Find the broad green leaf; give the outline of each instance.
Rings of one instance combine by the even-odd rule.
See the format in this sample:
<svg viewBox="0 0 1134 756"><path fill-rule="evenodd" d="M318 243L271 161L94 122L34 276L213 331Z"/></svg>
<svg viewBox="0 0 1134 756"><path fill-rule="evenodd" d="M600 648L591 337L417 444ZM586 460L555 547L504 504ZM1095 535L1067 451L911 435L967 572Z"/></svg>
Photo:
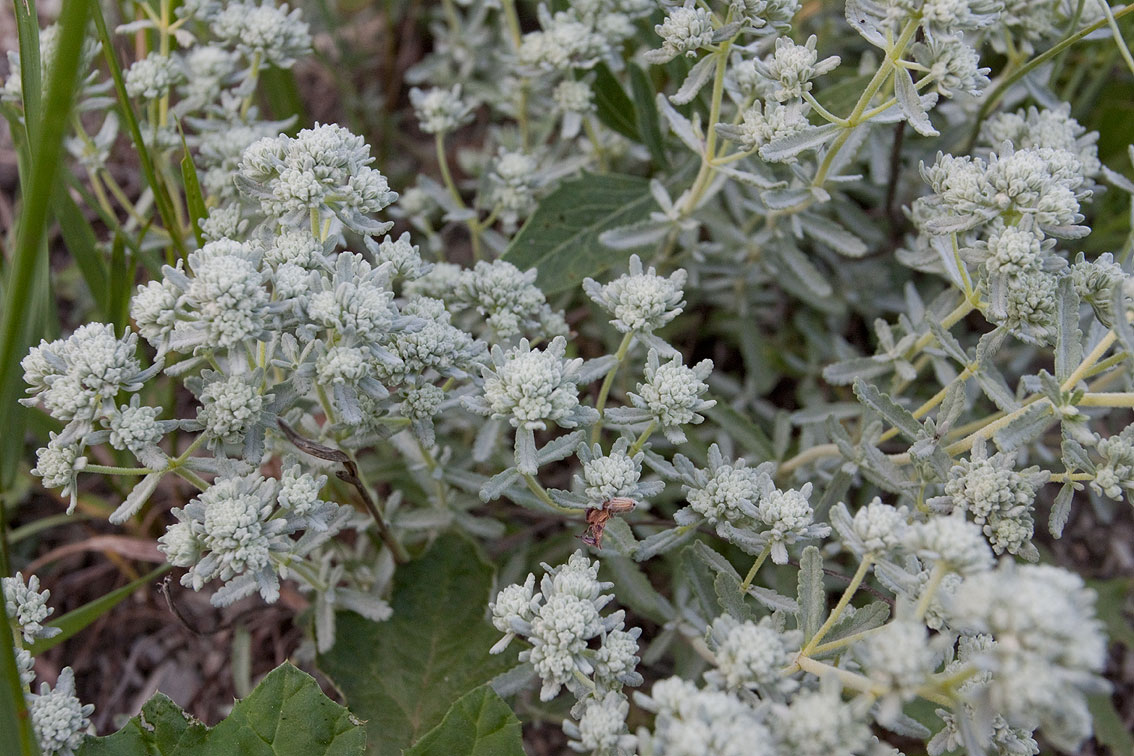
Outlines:
<svg viewBox="0 0 1134 756"><path fill-rule="evenodd" d="M668 166L655 98L655 90L646 72L638 65L629 63L628 70L638 129L642 141L648 149L657 168L664 171Z"/></svg>
<svg viewBox="0 0 1134 756"><path fill-rule="evenodd" d="M802 553L799 565L797 602L799 606L799 627L803 630L805 643L813 637L823 621L826 609L826 597L823 581L822 557L816 546L807 546Z"/></svg>
<svg viewBox="0 0 1134 756"><path fill-rule="evenodd" d="M63 615L54 621L50 622L49 626L61 629L61 632L53 637L39 640L29 646L30 653L37 655L65 641L91 624L139 588L168 571L172 567L168 563L107 594Z"/></svg>
<svg viewBox="0 0 1134 756"><path fill-rule="evenodd" d="M634 116L635 112L634 105L623 89L620 83L605 63L600 62L592 69L595 76L593 87L597 116L603 124L620 134L636 142L642 142Z"/></svg>
<svg viewBox="0 0 1134 756"><path fill-rule="evenodd" d="M1134 754L1134 737L1124 722L1115 705L1114 698L1109 694L1097 694L1088 697L1087 701L1093 720L1095 738L1100 743L1109 748L1112 754Z"/></svg>
<svg viewBox="0 0 1134 756"><path fill-rule="evenodd" d="M487 685L482 685L458 699L449 710L440 724L428 733L413 747L405 751L405 756L433 756L440 753L449 756L523 756L521 723L508 705Z"/></svg>
<svg viewBox="0 0 1134 756"><path fill-rule="evenodd" d="M352 612L341 612L337 619L337 642L330 652L319 657L319 665L343 693L352 711L367 721L370 753L397 756L437 725L457 699L515 664L515 652L491 656L488 651L501 635L484 619L492 585L492 568L482 562L473 545L461 537L450 535L437 540L423 558L398 568L392 600L393 616L388 622L373 623Z"/></svg>
<svg viewBox="0 0 1134 756"><path fill-rule="evenodd" d="M145 704L140 715L132 719L117 733L105 737L87 739L76 752L76 756L242 756L356 756L365 752L366 733L361 723L346 709L327 698L312 677L286 662L271 672L248 697L236 703L230 715L212 729L188 716L170 698L158 693Z"/></svg>
<svg viewBox="0 0 1134 756"><path fill-rule="evenodd" d="M125 246L125 236L117 230L112 241L108 299L108 318L115 327L116 334L123 335L128 325L130 302L138 258L132 254L127 256Z"/></svg>
<svg viewBox="0 0 1134 756"><path fill-rule="evenodd" d="M67 183L61 181L56 183L53 201L53 213L59 224L59 228L64 242L101 314L107 318L110 314L108 307L108 280L105 262L97 246L97 240L89 222L67 190Z"/></svg>
<svg viewBox="0 0 1134 756"><path fill-rule="evenodd" d="M640 566L631 559L621 556L603 556L601 564L605 578L608 574L615 586L615 592L621 605L625 606L659 624L664 624L676 611L670 602L654 588Z"/></svg>
<svg viewBox="0 0 1134 756"><path fill-rule="evenodd" d="M284 69L269 67L261 72L259 94L265 99L274 120L285 120L294 116L296 121L285 129L285 133L294 137L298 132L300 124L308 124L310 120L307 115L303 97L300 92L292 69Z"/></svg>
<svg viewBox="0 0 1134 756"><path fill-rule="evenodd" d="M538 285L549 294L577 288L585 277L597 275L609 267L623 263L630 256L630 251L616 251L602 244L597 237L604 231L646 220L650 212L658 209L646 180L638 177L618 174L594 175L589 174L563 184L544 199L510 244L502 258L522 269L538 269Z"/></svg>

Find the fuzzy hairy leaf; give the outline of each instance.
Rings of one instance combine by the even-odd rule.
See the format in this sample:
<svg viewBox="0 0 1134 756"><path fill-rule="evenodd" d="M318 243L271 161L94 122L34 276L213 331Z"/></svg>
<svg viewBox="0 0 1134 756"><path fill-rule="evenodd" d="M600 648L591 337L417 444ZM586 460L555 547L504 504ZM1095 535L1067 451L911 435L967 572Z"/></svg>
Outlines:
<svg viewBox="0 0 1134 756"><path fill-rule="evenodd" d="M814 546L807 546L801 555L798 582L799 627L803 630L805 643L813 637L823 621L826 609L826 596L823 584L823 560L818 548Z"/></svg>
<svg viewBox="0 0 1134 756"><path fill-rule="evenodd" d="M492 569L481 561L474 546L463 538L451 535L438 539L424 557L398 568L392 600L393 617L385 623L373 623L351 612L340 612L337 618L337 642L330 652L318 657L320 667L344 694L351 709L366 721L373 754L397 756L440 722L457 699L514 665L515 652L492 656L487 652L500 635L484 618L492 584Z"/></svg>
<svg viewBox="0 0 1134 756"><path fill-rule="evenodd" d="M126 754L141 756L229 756L234 753L249 756L355 756L365 753L366 732L361 723L345 708L328 699L311 676L286 662L267 675L248 697L236 703L230 715L212 729L188 716L168 697L159 692L145 704L140 715L132 719L118 732L106 737L87 739L77 751L77 756L119 756Z"/></svg>
<svg viewBox="0 0 1134 756"><path fill-rule="evenodd" d="M896 404L890 396L882 393L874 386L859 379L854 382L854 392L861 402L877 412L889 423L895 427L904 436L911 441L915 440L922 427L909 411Z"/></svg>
<svg viewBox="0 0 1134 756"><path fill-rule="evenodd" d="M405 756L428 756L432 754L447 754L451 756L523 756L521 723L511 709L489 685L483 685L466 694L454 703L440 724L428 733L413 747L405 751Z"/></svg>

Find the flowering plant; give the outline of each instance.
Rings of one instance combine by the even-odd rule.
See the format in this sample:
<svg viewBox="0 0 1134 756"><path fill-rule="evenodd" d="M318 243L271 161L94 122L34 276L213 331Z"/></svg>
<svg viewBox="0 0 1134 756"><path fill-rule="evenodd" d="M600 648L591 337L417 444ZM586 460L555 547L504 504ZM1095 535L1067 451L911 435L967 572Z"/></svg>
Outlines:
<svg viewBox="0 0 1134 756"><path fill-rule="evenodd" d="M430 52L412 62L382 108L419 147L411 164L371 130L309 120L274 96L333 29L273 0L132 0L114 5L65 2L59 24L40 31L25 7L3 94L4 114L22 142L23 202L0 351L20 365L0 383L37 445L26 471L70 515L103 518L158 554L162 567L54 620L47 583L4 546L2 664L15 695L2 738L27 752L83 754L150 741L161 751L184 729L223 752L278 742L312 753L451 753L462 742L493 753L522 753L522 723L554 721L558 745L597 756L707 754L881 754L903 749L1019 755L1127 742L1104 724L1130 702L1107 697L1119 672L1106 640L1130 581L1086 580L1084 554L1126 554L1090 529L1129 531L1134 464L1130 360L1134 350L1131 222L1103 223L1134 199L1125 132L1074 94L1090 66L1067 51L1098 55L1128 94L1134 65L1123 31L1128 9L1097 2L874 2L579 0L551 4L464 0L429 8ZM225 629L250 607L283 604L303 633L285 656L333 681L346 710L292 666L281 666L211 731L159 697L119 733L96 739L78 662L33 688L45 655L164 571L167 622L201 632L181 608L203 593ZM29 288L61 275L36 263L50 209L82 281L62 328L38 319L16 328ZM144 190L118 182L118 147L135 149ZM304 698L300 715L272 702L284 689ZM137 48L123 69L122 37Z"/></svg>

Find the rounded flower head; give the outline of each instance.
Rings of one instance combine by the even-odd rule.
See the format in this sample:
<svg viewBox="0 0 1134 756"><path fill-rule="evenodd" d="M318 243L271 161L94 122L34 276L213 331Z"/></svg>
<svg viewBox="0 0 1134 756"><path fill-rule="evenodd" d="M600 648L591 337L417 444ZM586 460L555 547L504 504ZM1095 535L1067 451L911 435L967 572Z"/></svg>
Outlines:
<svg viewBox="0 0 1134 756"><path fill-rule="evenodd" d="M41 478L42 485L49 489L60 489L63 496L69 497L68 514L72 513L77 504L77 474L84 469L88 460L82 455L78 444L66 441L63 437L51 431L48 446L37 450L37 463L31 474Z"/></svg>
<svg viewBox="0 0 1134 756"><path fill-rule="evenodd" d="M301 11L297 8L290 11L287 4L277 6L274 0L263 0L258 4L253 0L226 3L211 19L211 28L214 35L249 58L282 68L289 68L297 59L310 53L312 41L308 24L302 20Z"/></svg>
<svg viewBox="0 0 1134 756"><path fill-rule="evenodd" d="M633 749L636 738L627 734L625 721L629 710L629 702L621 693L609 691L601 698L591 698L587 700L577 725L566 720L564 724L564 731L573 739L568 744L572 749L584 753L617 753L619 749Z"/></svg>
<svg viewBox="0 0 1134 756"><path fill-rule="evenodd" d="M432 134L443 134L454 130L469 120L472 112L472 107L462 101L460 85L455 85L451 90L436 88L424 91L416 87L410 90L410 100L422 131Z"/></svg>
<svg viewBox="0 0 1134 756"><path fill-rule="evenodd" d="M201 331L195 339L197 343L228 349L261 334L265 327L269 294L264 284L264 274L259 271L257 256L249 246L232 240L224 239L209 243L189 256L189 264L193 273L184 300L186 307L198 318ZM186 331L175 325L175 331L184 337Z"/></svg>
<svg viewBox="0 0 1134 756"><path fill-rule="evenodd" d="M944 97L951 97L961 93L978 97L989 83L989 68L980 66L979 54L973 46L965 42L961 36L936 37L914 47L915 56L919 63L929 69L929 76L935 83L935 90Z"/></svg>
<svg viewBox="0 0 1134 756"><path fill-rule="evenodd" d="M796 695L789 706L782 708L777 717L772 720L776 734L789 753L805 756L829 756L833 754L864 754L870 742L871 734L861 711L851 702L844 702L837 691L826 687L818 691L803 692Z"/></svg>
<svg viewBox="0 0 1134 756"><path fill-rule="evenodd" d="M1031 514L1037 488L1047 481L1047 473L1035 467L1019 472L1013 469L1013 455L1000 453L988 457L984 443L974 446L971 459L959 461L950 471L944 492L951 497L955 510L968 513L977 524L981 525L995 552L999 554L1004 552L1017 553L1022 550L1029 553L1035 549L1030 542L1033 524Z"/></svg>
<svg viewBox="0 0 1134 756"><path fill-rule="evenodd" d="M770 475L762 468L749 468L743 458L727 464L715 443L709 448L709 471L700 471L695 485L687 485L685 489L687 499L692 509L714 525L721 521L739 524L744 522L753 523L760 518L757 503L775 488Z"/></svg>
<svg viewBox="0 0 1134 756"><path fill-rule="evenodd" d="M618 408L607 412L612 422L625 425L643 422L655 422L672 444L685 443L685 435L679 426L686 424L700 424L704 418L698 413L715 406L715 400L705 400L700 397L709 389L705 381L712 372L713 364L711 360L703 360L691 368L684 365L679 354L669 361L661 364L656 350L651 349L647 355L646 382L638 384L636 393L628 394L634 408Z"/></svg>
<svg viewBox="0 0 1134 756"><path fill-rule="evenodd" d="M776 627L770 617L763 617L758 624L751 621L739 622L727 614L713 622L712 633L718 644L714 654L718 671L712 677L726 688L751 687L775 688L781 684L781 670L790 665L802 639L800 631L784 631Z"/></svg>
<svg viewBox="0 0 1134 756"><path fill-rule="evenodd" d="M208 382L199 394L201 405L196 418L209 436L222 444L240 444L254 425L258 423L266 401L272 397L260 393L256 385L243 375L235 375L225 378L213 374L215 379Z"/></svg>
<svg viewBox="0 0 1134 756"><path fill-rule="evenodd" d="M455 299L476 309L479 313L486 316L486 323L500 339L510 339L530 329L540 329L549 309L544 295L535 284L537 273L535 268L522 272L508 261L496 260L492 262L480 261L472 269L459 272L456 282ZM453 298L454 292L448 291L446 297Z"/></svg>
<svg viewBox="0 0 1134 756"><path fill-rule="evenodd" d="M943 562L947 568L966 576L989 570L993 563L993 556L979 526L969 522L962 516L935 516L910 528L906 540L906 546L919 557Z"/></svg>
<svg viewBox="0 0 1134 756"><path fill-rule="evenodd" d="M585 494L588 500L599 505L615 497L624 497L635 498L632 494L636 493L641 475L641 463L644 455L640 453L632 457L625 452L627 444L623 442L620 449L614 448L609 455L601 455L601 448L596 445L589 459L583 463L582 478L586 485Z"/></svg>
<svg viewBox="0 0 1134 756"><path fill-rule="evenodd" d="M684 269L678 269L667 278L657 275L653 267L644 270L640 258L636 255L631 255L628 273L605 285L600 285L591 278L584 279L583 287L588 296L614 316L612 323L622 333L639 332L649 333L663 326L680 314L685 303L682 298L686 275Z"/></svg>
<svg viewBox="0 0 1134 756"><path fill-rule="evenodd" d="M651 51L646 57L651 63L664 63L681 54L691 58L700 49L712 43L714 33L711 14L703 8L696 5L690 0L686 0L685 4L671 10L662 23L655 26L655 31L662 39L662 46L660 50Z"/></svg>
<svg viewBox="0 0 1134 756"><path fill-rule="evenodd" d="M46 604L50 596L50 590L39 591L40 584L38 576L30 574L25 584L22 573L18 572L13 576L0 578L0 585L7 615L22 635L24 642L30 644L39 639L51 638L62 631L58 628L45 626L41 623L55 611Z"/></svg>
<svg viewBox="0 0 1134 756"><path fill-rule="evenodd" d="M108 428L110 432L109 441L113 448L121 450L129 450L137 456L156 445L166 431L166 425L156 420L162 408L145 406L136 403L120 406L118 412L110 418Z"/></svg>
<svg viewBox="0 0 1134 756"><path fill-rule="evenodd" d="M804 45L797 45L789 37L781 37L776 40L774 53L756 67L763 76L780 86L771 94L776 101L783 102L799 99L812 89L812 80L833 70L839 65L840 59L835 55L819 61L816 49L817 37L813 34Z"/></svg>
<svg viewBox="0 0 1134 756"><path fill-rule="evenodd" d="M717 124L716 129L719 134L739 144L746 150L760 149L770 142L802 132L809 126L803 107L799 103L791 102L784 104L771 100L765 103L757 101L741 114L741 122L735 125L725 124Z"/></svg>
<svg viewBox="0 0 1134 756"><path fill-rule="evenodd" d="M83 704L75 694L74 673L70 667L66 667L60 672L54 690L44 681L39 693L29 696L29 710L40 750L46 756L71 756L80 746L91 725L89 717L95 707L91 704Z"/></svg>
<svg viewBox="0 0 1134 756"><path fill-rule="evenodd" d="M131 65L125 73L125 87L130 97L140 99L155 99L167 94L180 77L180 72L174 58L154 52Z"/></svg>
<svg viewBox="0 0 1134 756"><path fill-rule="evenodd" d="M532 349L526 339L505 352L496 346L492 353L494 368L484 368L484 402L468 404L472 410L508 420L513 427L544 430L549 421L563 427L573 427L590 417L591 413L579 405L577 387L573 380L582 364L582 359L565 360L566 340L559 336L543 349Z"/></svg>
<svg viewBox="0 0 1134 756"><path fill-rule="evenodd" d="M853 531L868 553L881 553L893 549L899 545L906 531L908 518L908 512L905 507L898 508L882 503L880 497L876 498L857 511L853 519Z"/></svg>
<svg viewBox="0 0 1134 756"><path fill-rule="evenodd" d="M1089 483L1095 492L1115 500L1121 500L1124 494L1134 490L1134 426L1128 426L1122 433L1098 440L1095 447L1101 459L1095 471L1095 478Z"/></svg>

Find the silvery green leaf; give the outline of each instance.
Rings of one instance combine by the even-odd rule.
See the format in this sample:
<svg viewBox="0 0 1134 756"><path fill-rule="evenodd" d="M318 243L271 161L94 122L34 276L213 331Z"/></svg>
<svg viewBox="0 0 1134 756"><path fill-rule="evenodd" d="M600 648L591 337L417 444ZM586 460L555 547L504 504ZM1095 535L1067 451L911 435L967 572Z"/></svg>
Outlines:
<svg viewBox="0 0 1134 756"><path fill-rule="evenodd" d="M832 527L839 535L845 546L858 553L865 552L865 545L855 532L853 526L853 520L845 504L841 501L830 508L829 522Z"/></svg>
<svg viewBox="0 0 1134 756"><path fill-rule="evenodd" d="M1007 385L1002 375L990 364L981 364L974 376L982 390L995 405L1002 411L1009 412L1019 408L1019 403L1014 395Z"/></svg>
<svg viewBox="0 0 1134 756"><path fill-rule="evenodd" d="M828 642L851 636L863 631L882 626L890 616L890 607L885 601L874 601L864 607L853 609L853 613L845 614L835 623L824 637L824 642ZM831 653L845 653L845 649L835 649ZM848 610L853 608L848 606Z"/></svg>
<svg viewBox="0 0 1134 756"><path fill-rule="evenodd" d="M758 154L766 160L772 162L781 162L793 157L806 150L820 147L835 137L843 128L837 124L827 124L819 127L808 127L798 133L774 139L761 147Z"/></svg>
<svg viewBox="0 0 1134 756"><path fill-rule="evenodd" d="M452 524L453 516L450 511L433 508L418 508L420 509L403 510L393 519L397 527L409 530L443 530Z"/></svg>
<svg viewBox="0 0 1134 756"><path fill-rule="evenodd" d="M477 462L484 462L488 460L495 448L501 431L503 427L503 421L491 419L481 425L473 444L472 455L473 460Z"/></svg>
<svg viewBox="0 0 1134 756"><path fill-rule="evenodd" d="M335 407L340 412L340 420L347 425L356 426L362 422L363 415L361 407L358 402L357 394L352 387L342 383L335 383L332 390Z"/></svg>
<svg viewBox="0 0 1134 756"><path fill-rule="evenodd" d="M640 222L607 230L598 235L598 239L602 244L613 249L628 250L648 246L658 242L674 229L674 225L666 219L648 219Z"/></svg>
<svg viewBox="0 0 1134 756"><path fill-rule="evenodd" d="M607 355L597 358L586 360L576 375L574 382L581 386L592 382L603 377L617 364L617 360L614 355Z"/></svg>
<svg viewBox="0 0 1134 756"><path fill-rule="evenodd" d="M609 570L610 578L615 584L615 591L621 603L662 626L676 615L676 610L669 600L654 588L640 566L631 559L618 556L604 556L602 563L604 573Z"/></svg>
<svg viewBox="0 0 1134 756"><path fill-rule="evenodd" d="M739 574L727 559L703 542L699 541L688 547L689 551L717 573L727 574L739 581Z"/></svg>
<svg viewBox="0 0 1134 756"><path fill-rule="evenodd" d="M488 682L496 694L502 697L508 697L516 694L528 687L538 677L531 663L525 662L497 675Z"/></svg>
<svg viewBox="0 0 1134 756"><path fill-rule="evenodd" d="M982 212L963 215L950 215L940 216L925 221L923 228L929 233L935 235L944 235L952 233L957 233L970 230L989 220L997 214L993 211L987 210Z"/></svg>
<svg viewBox="0 0 1134 756"><path fill-rule="evenodd" d="M1040 393L1044 396L1056 407L1060 406L1064 403L1062 389L1060 383L1055 378L1044 370L1040 370L1037 376L1040 388Z"/></svg>
<svg viewBox="0 0 1134 756"><path fill-rule="evenodd" d="M905 493L916 486L890 459L874 446L868 444L861 446L861 457L858 461L860 472L869 480L880 487L888 491L899 494Z"/></svg>
<svg viewBox="0 0 1134 756"><path fill-rule="evenodd" d="M853 390L855 394L864 404L877 412L911 442L916 440L922 429L920 422L906 409L898 405L887 395L882 393L874 386L865 382L860 378L855 381Z"/></svg>
<svg viewBox="0 0 1134 756"><path fill-rule="evenodd" d="M863 241L837 223L821 216L813 214L804 214L800 217L803 233L825 244L840 254L854 258L860 258L868 253L868 247Z"/></svg>
<svg viewBox="0 0 1134 756"><path fill-rule="evenodd" d="M774 252L784 264L812 294L821 299L825 299L831 296L833 291L831 286L824 276L806 256L792 244L781 244Z"/></svg>
<svg viewBox="0 0 1134 756"><path fill-rule="evenodd" d="M776 413L773 429L772 448L773 453L772 458L776 460L781 460L785 457L790 444L793 427L790 414L782 410Z"/></svg>
<svg viewBox="0 0 1134 756"><path fill-rule="evenodd" d="M1095 472L1096 466L1083 445L1073 437L1064 428L1061 444L1061 458L1066 468L1070 471L1081 471L1091 473Z"/></svg>
<svg viewBox="0 0 1134 756"><path fill-rule="evenodd" d="M489 517L483 517L472 515L466 512L456 511L453 515L453 522L457 527L474 536L487 540L495 540L504 536L507 530L505 523L500 520Z"/></svg>
<svg viewBox="0 0 1134 756"><path fill-rule="evenodd" d="M1045 403L1037 403L994 434L994 440L997 446L1003 451L1010 451L1032 442L1041 436L1047 428L1054 423L1056 419L1049 404Z"/></svg>
<svg viewBox="0 0 1134 756"><path fill-rule="evenodd" d="M911 126L921 135L930 137L941 135L933 126L918 94L909 69L899 66L894 69L894 90L897 101Z"/></svg>
<svg viewBox="0 0 1134 756"><path fill-rule="evenodd" d="M854 479L854 473L846 467L854 467L848 463L841 466L837 469L819 501L814 506L814 517L818 520L824 516L829 511L834 512L833 506L844 499Z"/></svg>
<svg viewBox="0 0 1134 756"><path fill-rule="evenodd" d="M950 357L963 366L967 366L969 362L969 358L968 354L952 334L943 328L940 323L934 318L927 318L926 321L940 348Z"/></svg>
<svg viewBox="0 0 1134 756"><path fill-rule="evenodd" d="M534 431L529 428L516 428L514 455L516 467L522 475L535 475L539 466L534 435Z"/></svg>
<svg viewBox="0 0 1134 756"><path fill-rule="evenodd" d="M1053 502L1049 517L1048 529L1053 537L1060 538L1069 516L1074 492L1074 487L1071 482L1067 482L1060 489Z"/></svg>
<svg viewBox="0 0 1134 756"><path fill-rule="evenodd" d="M1134 183L1129 178L1102 165L1102 172L1107 181L1126 192L1130 194L1134 194Z"/></svg>
<svg viewBox="0 0 1134 756"><path fill-rule="evenodd" d="M889 47L889 41L878 29L876 20L864 9L861 0L847 0L845 7L845 16L848 24L872 45L886 51Z"/></svg>
<svg viewBox="0 0 1134 756"><path fill-rule="evenodd" d="M690 70L681 86L676 93L669 98L672 103L679 105L683 105L692 101L703 87L712 77L718 57L713 53L705 56L694 65Z"/></svg>
<svg viewBox="0 0 1134 756"><path fill-rule="evenodd" d="M520 474L518 470L514 467L509 467L486 481L480 488L478 493L481 500L487 502L500 498L507 489L519 480Z"/></svg>
<svg viewBox="0 0 1134 756"><path fill-rule="evenodd" d="M930 729L913 718L899 711L895 712L888 712L884 717L879 714L881 704L876 704L872 710L879 725L887 730L903 737L924 740L929 739L933 734Z"/></svg>
<svg viewBox="0 0 1134 756"><path fill-rule="evenodd" d="M717 168L718 173L729 177L742 183L762 189L772 189L784 186L785 182L781 181L776 181L756 173L737 169L730 165L722 165Z"/></svg>
<svg viewBox="0 0 1134 756"><path fill-rule="evenodd" d="M843 420L859 416L862 412L862 406L856 402L846 401L848 402L834 402L814 405L792 412L789 417L792 423L797 426L801 426L825 422L828 417L832 417ZM875 365L881 364L869 358L862 358ZM859 377L862 373L854 373L852 377ZM842 363L834 363L838 365Z"/></svg>
<svg viewBox="0 0 1134 756"><path fill-rule="evenodd" d="M755 620L759 618L757 612L744 602L745 595L740 589L740 583L737 578L723 573L718 573L713 582L718 604L727 613L740 621Z"/></svg>
<svg viewBox="0 0 1134 756"><path fill-rule="evenodd" d="M718 601L714 584L715 576L703 563L692 557L686 548L680 555L680 573L687 585L691 588L697 603L693 610L700 615L693 624L699 629L703 630L708 622L720 614L720 606Z"/></svg>
<svg viewBox="0 0 1134 756"><path fill-rule="evenodd" d="M1125 290L1121 282L1112 291L1111 300L1112 312L1116 313L1113 326L1119 342L1130 357L1134 357L1134 329L1125 315L1127 311Z"/></svg>
<svg viewBox="0 0 1134 756"><path fill-rule="evenodd" d="M944 396L937 418L937 428L939 432L943 433L948 431L964 411L967 402L963 383L958 382L949 387Z"/></svg>
<svg viewBox="0 0 1134 756"><path fill-rule="evenodd" d="M164 475L163 471L148 474L132 488L130 492L122 503L108 518L112 524L119 525L127 521L137 513L155 491L158 484Z"/></svg>
<svg viewBox="0 0 1134 756"><path fill-rule="evenodd" d="M712 42L716 44L731 38L736 35L743 24L739 21L735 21L728 24L723 25L715 31L712 38Z"/></svg>
<svg viewBox="0 0 1134 756"><path fill-rule="evenodd" d="M703 152L704 146L695 133L692 124L671 105L667 97L662 93L658 93L656 100L659 112L669 125L672 131L690 150L699 155Z"/></svg>
<svg viewBox="0 0 1134 756"><path fill-rule="evenodd" d="M799 616L799 626L804 635L804 643L810 641L822 623L826 612L826 594L823 584L823 559L818 549L814 546L807 546L800 557L797 587L797 597Z"/></svg>
<svg viewBox="0 0 1134 756"><path fill-rule="evenodd" d="M604 529L603 552L610 551L626 557L632 556L637 546L638 542L629 525L624 519L617 517L609 520Z"/></svg>
<svg viewBox="0 0 1134 756"><path fill-rule="evenodd" d="M1056 378L1061 382L1065 381L1082 361L1082 333L1080 329L1080 300L1068 275L1061 280L1056 304L1058 329L1057 333L1054 369Z"/></svg>
<svg viewBox="0 0 1134 756"><path fill-rule="evenodd" d="M696 528L684 526L668 529L650 536L640 541L633 558L640 562L669 551L689 540L696 534Z"/></svg>
<svg viewBox="0 0 1134 756"><path fill-rule="evenodd" d="M891 366L884 362L868 357L856 357L829 365L823 369L823 379L833 385L849 385L857 379L869 379L883 375L891 371Z"/></svg>
<svg viewBox="0 0 1134 756"><path fill-rule="evenodd" d="M585 436L585 431L577 430L565 435L555 438L538 450L537 456L540 466L566 458L573 455Z"/></svg>
<svg viewBox="0 0 1134 756"><path fill-rule="evenodd" d="M761 196L762 201L770 210L788 210L805 206L813 201L813 194L810 188L801 187L797 188L773 190L764 192Z"/></svg>
<svg viewBox="0 0 1134 756"><path fill-rule="evenodd" d="M760 586L753 585L748 588L748 594L757 599L761 604L774 611L780 611L791 614L798 614L800 610L798 602L771 589Z"/></svg>

